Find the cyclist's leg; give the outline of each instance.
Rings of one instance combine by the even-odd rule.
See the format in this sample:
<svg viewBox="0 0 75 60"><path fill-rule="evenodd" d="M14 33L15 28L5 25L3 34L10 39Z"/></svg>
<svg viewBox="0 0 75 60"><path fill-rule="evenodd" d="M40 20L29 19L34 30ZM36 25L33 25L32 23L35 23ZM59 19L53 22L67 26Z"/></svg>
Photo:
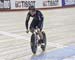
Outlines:
<svg viewBox="0 0 75 60"><path fill-rule="evenodd" d="M43 39L43 36L41 31L39 27L37 30L41 40Z"/></svg>
<svg viewBox="0 0 75 60"><path fill-rule="evenodd" d="M40 39L39 43L41 43L42 42L43 44L43 37L42 30L43 26L43 22L41 23L39 23L38 28L37 30L40 37Z"/></svg>
<svg viewBox="0 0 75 60"><path fill-rule="evenodd" d="M41 30L42 32L43 25L43 21L41 22L39 22L37 31L38 31L40 38L41 39L43 39L43 36Z"/></svg>

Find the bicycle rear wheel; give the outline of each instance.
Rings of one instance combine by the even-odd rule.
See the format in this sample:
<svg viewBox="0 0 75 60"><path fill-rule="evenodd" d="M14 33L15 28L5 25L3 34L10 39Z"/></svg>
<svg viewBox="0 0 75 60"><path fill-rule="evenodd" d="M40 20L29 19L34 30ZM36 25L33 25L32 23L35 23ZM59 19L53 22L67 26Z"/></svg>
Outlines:
<svg viewBox="0 0 75 60"><path fill-rule="evenodd" d="M42 32L43 36L43 44L45 45L41 45L42 52L43 51L45 51L46 47L46 35L44 31Z"/></svg>

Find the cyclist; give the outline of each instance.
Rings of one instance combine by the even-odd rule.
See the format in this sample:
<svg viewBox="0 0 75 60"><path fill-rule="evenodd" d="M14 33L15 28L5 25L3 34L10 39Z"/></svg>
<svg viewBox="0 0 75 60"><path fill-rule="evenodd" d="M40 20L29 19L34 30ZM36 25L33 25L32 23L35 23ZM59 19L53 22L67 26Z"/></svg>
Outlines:
<svg viewBox="0 0 75 60"><path fill-rule="evenodd" d="M34 6L29 6L28 10L29 10L28 14L27 15L25 24L26 26L26 33L28 33L29 32L28 23L30 19L31 16L33 19L30 25L30 30L33 34L34 32L34 30L37 29L40 39L38 43L40 44L43 43L43 36L41 31L42 31L43 26L43 22L44 18L42 14L39 10L36 10Z"/></svg>

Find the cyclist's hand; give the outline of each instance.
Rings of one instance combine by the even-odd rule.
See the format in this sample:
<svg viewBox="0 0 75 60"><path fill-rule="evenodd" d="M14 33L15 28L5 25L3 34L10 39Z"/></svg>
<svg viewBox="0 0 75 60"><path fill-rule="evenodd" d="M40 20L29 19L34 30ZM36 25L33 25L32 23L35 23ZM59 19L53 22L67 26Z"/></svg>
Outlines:
<svg viewBox="0 0 75 60"><path fill-rule="evenodd" d="M29 30L26 30L26 33L29 33Z"/></svg>

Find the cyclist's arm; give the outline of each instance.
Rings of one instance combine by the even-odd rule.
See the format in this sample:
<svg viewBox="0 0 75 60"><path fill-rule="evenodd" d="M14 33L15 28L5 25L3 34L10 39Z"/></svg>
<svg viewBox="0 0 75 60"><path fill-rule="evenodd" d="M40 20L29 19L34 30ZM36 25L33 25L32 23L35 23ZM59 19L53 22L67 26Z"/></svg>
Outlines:
<svg viewBox="0 0 75 60"><path fill-rule="evenodd" d="M28 12L26 19L25 26L26 24L26 28L28 31L28 23L30 19L30 14Z"/></svg>
<svg viewBox="0 0 75 60"><path fill-rule="evenodd" d="M38 17L41 22L42 22L44 18L42 13L39 11L38 13Z"/></svg>
<svg viewBox="0 0 75 60"><path fill-rule="evenodd" d="M39 22L38 26L39 26L43 25L43 21L44 19L43 15L39 10L38 17L40 22Z"/></svg>

